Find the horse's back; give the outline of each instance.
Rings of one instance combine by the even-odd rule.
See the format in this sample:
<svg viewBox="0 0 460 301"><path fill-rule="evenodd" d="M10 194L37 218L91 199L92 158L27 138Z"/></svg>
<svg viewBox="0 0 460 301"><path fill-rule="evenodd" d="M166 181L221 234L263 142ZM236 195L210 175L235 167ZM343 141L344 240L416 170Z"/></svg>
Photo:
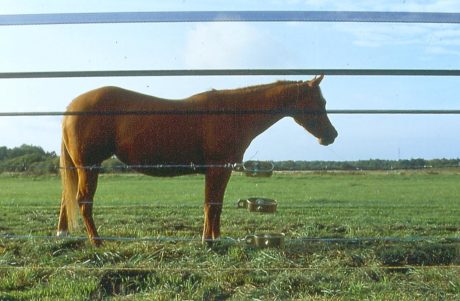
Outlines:
<svg viewBox="0 0 460 301"><path fill-rule="evenodd" d="M105 112L125 110L131 107L143 107L162 106L168 102L160 98L155 97L117 87L113 86L106 86L86 92L75 98L68 107L68 111L85 112Z"/></svg>
<svg viewBox="0 0 460 301"><path fill-rule="evenodd" d="M74 144L78 152L75 156L80 156L86 164L97 164L101 161L115 154L125 163L134 165L143 164L175 163L180 164L203 161L202 137L202 120L197 116L180 113L194 105L190 102L168 100L146 95L116 87L103 87L81 95L72 101L68 108L68 112L79 112L74 115L67 115L64 119L63 126L64 138L68 144ZM163 114L164 111L173 112L177 110L178 114Z"/></svg>

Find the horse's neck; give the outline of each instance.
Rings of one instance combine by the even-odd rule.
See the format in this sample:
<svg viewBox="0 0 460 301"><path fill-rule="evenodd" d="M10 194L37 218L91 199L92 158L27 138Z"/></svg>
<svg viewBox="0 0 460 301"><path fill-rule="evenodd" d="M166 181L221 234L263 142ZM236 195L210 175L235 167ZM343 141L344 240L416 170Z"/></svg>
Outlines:
<svg viewBox="0 0 460 301"><path fill-rule="evenodd" d="M281 83L278 83L243 89L223 91L209 92L214 94L209 97L210 102L222 109L245 111L251 110L270 111L278 111L289 108L288 107L298 95L299 90L297 85L291 82Z"/></svg>
<svg viewBox="0 0 460 301"><path fill-rule="evenodd" d="M240 118L240 122L244 123L245 131L244 136L249 142L284 117L286 117L286 111L298 95L298 88L295 84L289 83L279 83L265 87L259 91L253 91L236 99L239 103L238 106L242 112L247 111ZM250 114L253 110L256 114Z"/></svg>

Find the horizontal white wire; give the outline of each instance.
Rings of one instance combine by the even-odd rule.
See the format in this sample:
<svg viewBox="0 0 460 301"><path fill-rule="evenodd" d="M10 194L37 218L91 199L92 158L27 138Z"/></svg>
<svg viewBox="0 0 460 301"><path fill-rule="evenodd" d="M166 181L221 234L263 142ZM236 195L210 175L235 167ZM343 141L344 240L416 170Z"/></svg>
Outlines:
<svg viewBox="0 0 460 301"><path fill-rule="evenodd" d="M164 11L162 12L114 12L92 13L67 13L0 15L0 25L42 25L65 24L88 24L121 23L139 23L154 22L158 23L169 22L380 22L403 23L451 23L456 24L460 23L460 13L412 12L387 12L365 11Z"/></svg>
<svg viewBox="0 0 460 301"><path fill-rule="evenodd" d="M217 168L222 168L231 169L235 168L238 164L236 163L214 164L195 164L192 163L188 164L159 164L147 165L149 164L141 165L125 165L117 167L110 167L116 169L170 169L168 168L175 169L187 169L194 170L198 169ZM59 169L75 170L80 169L99 170L107 168L100 166L87 166L65 167L59 166Z"/></svg>
<svg viewBox="0 0 460 301"><path fill-rule="evenodd" d="M277 204L278 208L287 209L307 209L305 210L318 209L329 210L329 209L352 210L399 210L430 209L435 210L458 211L460 210L460 205L456 209L451 205L409 205L411 206L405 205L365 205L361 206L344 204L340 201L333 205L329 204L321 204L320 200L316 200L317 204L315 205L309 204L310 201L304 200L298 200L299 203L305 202L305 204L300 204L296 205L292 204L286 205L279 202ZM206 203L192 204L192 202L182 202L164 201L160 204L147 201L141 204L135 204L139 201L125 200L115 200L116 204L109 204L113 202L111 201L98 200L93 202L81 202L81 204L89 203L93 203L100 209L144 208L168 208L201 209ZM46 203L56 203L56 205L42 205L20 204L24 200L17 200L14 202L9 201L0 203L0 208L9 208L13 207L17 209L28 208L55 210L59 208L59 204L54 200L50 201L34 200L34 202L39 204ZM248 209L246 208L237 206L237 201L228 200L221 203L207 203L210 205L222 205L227 209L233 208L243 211ZM262 212L254 212L258 213Z"/></svg>
<svg viewBox="0 0 460 301"><path fill-rule="evenodd" d="M218 203L210 202L208 203L202 203L202 204L194 206L192 205L187 206L187 204L185 207L193 208L197 208L197 206L199 206L201 209L201 206L209 205L214 206L223 206L223 203ZM171 208L177 207L184 208L184 204L179 204L175 203L175 204L164 205L156 206L151 206L158 208L158 207ZM82 201L84 202L79 202L80 206L82 204L94 204L94 201ZM140 205L138 206L131 206L134 207L142 207L146 205ZM116 207L118 206L114 206L112 207ZM129 206L125 206L128 207L129 209Z"/></svg>
<svg viewBox="0 0 460 301"><path fill-rule="evenodd" d="M216 168L231 169L237 172L247 172L252 174L263 173L271 170L238 170L239 163L209 164L165 164L143 165L126 165L105 167L97 165L72 167L66 167L54 165L50 166L35 166L33 164L26 164L2 165L1 167L6 173L10 170L14 170L17 172L30 172L49 171L49 167L55 170L76 170L81 169L94 170L98 170L102 172L113 172L122 176L125 172L146 169L190 169L191 171L210 168ZM365 167L361 167L358 165L350 165L351 163L343 161L353 168L352 170L324 168L298 169L280 169L276 167L276 163L275 161L273 172L278 173L303 172L307 173L324 172L365 172L380 171L384 172L409 171L429 170L448 169L456 169L460 168L460 165L446 165L437 167L427 166L413 166L406 168L401 167L390 169L368 169ZM340 161L331 161L334 162L342 162ZM38 162L35 164L39 164L42 162Z"/></svg>
<svg viewBox="0 0 460 301"><path fill-rule="evenodd" d="M410 237L368 237L346 238L334 238L312 237L301 237L284 239L287 243L291 242L330 243L367 243L386 242L401 243L424 242L448 242L455 243L460 242L460 237L432 237L412 236ZM95 240L110 241L133 242L201 242L202 238L182 237L136 237L103 236L95 238ZM80 241L88 240L88 237L80 236L72 236L62 237L43 235L24 235L6 234L0 234L0 239L29 240L75 240ZM246 237L240 238L224 237L216 240L209 239L208 241L230 243L241 243L246 244ZM254 234L247 234L250 236Z"/></svg>
<svg viewBox="0 0 460 301"><path fill-rule="evenodd" d="M106 236L104 237L97 237L93 239L98 240L109 241L140 242L202 242L201 238L177 237L116 237ZM0 234L0 239L26 240L54 240L58 241L67 240L83 241L88 240L88 237L80 236L74 236L60 237L48 235L26 235L4 234Z"/></svg>

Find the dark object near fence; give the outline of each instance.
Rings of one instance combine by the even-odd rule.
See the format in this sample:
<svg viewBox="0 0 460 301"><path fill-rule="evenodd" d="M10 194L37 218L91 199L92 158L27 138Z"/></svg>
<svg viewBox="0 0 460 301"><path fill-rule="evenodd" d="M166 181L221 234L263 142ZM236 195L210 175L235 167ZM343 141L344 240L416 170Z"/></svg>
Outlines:
<svg viewBox="0 0 460 301"><path fill-rule="evenodd" d="M239 208L247 208L249 212L255 212L272 213L276 212L277 206L277 201L272 199L266 198L249 198L247 199L240 199L237 204L238 209Z"/></svg>
<svg viewBox="0 0 460 301"><path fill-rule="evenodd" d="M283 233L271 233L267 234L255 234L246 236L244 239L247 245L260 248L277 247L283 247L284 245L284 240L285 234Z"/></svg>
<svg viewBox="0 0 460 301"><path fill-rule="evenodd" d="M260 161L248 161L243 164L243 170L246 176L255 177L268 177L272 176L274 167L274 165L272 162Z"/></svg>

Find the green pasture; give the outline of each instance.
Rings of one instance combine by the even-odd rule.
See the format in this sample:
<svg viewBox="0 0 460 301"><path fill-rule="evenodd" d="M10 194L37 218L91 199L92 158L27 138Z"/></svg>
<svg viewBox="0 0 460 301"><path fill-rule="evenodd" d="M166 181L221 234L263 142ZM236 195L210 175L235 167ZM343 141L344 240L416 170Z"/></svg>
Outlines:
<svg viewBox="0 0 460 301"><path fill-rule="evenodd" d="M134 174L101 176L95 202L95 221L101 236L126 239L106 241L102 247L96 248L80 238L86 235L83 228L72 234L75 239L54 240L60 200L60 178L51 176L0 175L0 300L395 300L459 300L460 293L460 170L418 171L369 172L279 173L270 178L250 178L237 173L233 175L226 192L222 218L222 240L211 247L201 245L200 239L203 221L204 176L188 176L172 178L155 178ZM283 248L257 249L246 245L242 239L249 233L283 232L287 235ZM274 214L251 213L235 207L239 198L268 197L278 200L278 211ZM311 238L340 238L345 240L311 241Z"/></svg>

